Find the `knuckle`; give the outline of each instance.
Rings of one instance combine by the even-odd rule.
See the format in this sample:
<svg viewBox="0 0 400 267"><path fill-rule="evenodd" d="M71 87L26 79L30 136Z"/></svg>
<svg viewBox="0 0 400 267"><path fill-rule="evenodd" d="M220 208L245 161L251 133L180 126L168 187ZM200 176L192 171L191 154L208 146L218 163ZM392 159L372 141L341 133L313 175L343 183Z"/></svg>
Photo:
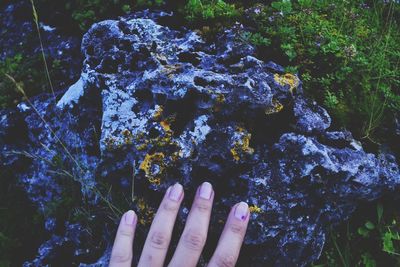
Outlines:
<svg viewBox="0 0 400 267"><path fill-rule="evenodd" d="M212 211L211 210L211 206L207 203L202 202L204 201L196 201L194 205L194 208L200 212L204 213Z"/></svg>
<svg viewBox="0 0 400 267"><path fill-rule="evenodd" d="M131 238L134 236L134 231L125 229L120 229L119 231L118 229L118 234L121 236L125 236Z"/></svg>
<svg viewBox="0 0 400 267"><path fill-rule="evenodd" d="M203 234L190 230L184 236L183 242L184 240L184 246L189 249L193 250L198 251L202 250L203 246L204 246L206 237Z"/></svg>
<svg viewBox="0 0 400 267"><path fill-rule="evenodd" d="M152 234L150 240L150 246L154 248L161 249L167 249L168 247L169 240L166 234L162 232L156 231L153 233Z"/></svg>
<svg viewBox="0 0 400 267"><path fill-rule="evenodd" d="M162 209L167 212L176 213L178 211L179 205L176 203L171 202L173 201L165 201L162 205Z"/></svg>
<svg viewBox="0 0 400 267"><path fill-rule="evenodd" d="M131 261L132 257L132 253L127 251L113 251L111 256L110 259L110 263L127 263Z"/></svg>
<svg viewBox="0 0 400 267"><path fill-rule="evenodd" d="M236 258L233 255L227 254L223 255L217 255L216 260L216 266L221 267L234 267L236 262Z"/></svg>
<svg viewBox="0 0 400 267"><path fill-rule="evenodd" d="M245 234L245 230L246 232L245 226L241 225L242 224L231 223L228 227L230 231L241 236L244 236Z"/></svg>

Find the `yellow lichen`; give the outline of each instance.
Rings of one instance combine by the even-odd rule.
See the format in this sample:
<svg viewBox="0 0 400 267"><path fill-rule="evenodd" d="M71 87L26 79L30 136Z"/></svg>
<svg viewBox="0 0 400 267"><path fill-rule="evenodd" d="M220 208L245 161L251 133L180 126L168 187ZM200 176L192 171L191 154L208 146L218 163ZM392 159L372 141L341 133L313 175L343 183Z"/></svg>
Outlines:
<svg viewBox="0 0 400 267"><path fill-rule="evenodd" d="M250 208L249 209L251 213L260 213L264 211L259 207L256 205L252 205L248 207Z"/></svg>
<svg viewBox="0 0 400 267"><path fill-rule="evenodd" d="M225 97L222 93L218 93L220 94L217 94L216 98L216 102L220 104L224 103L225 101Z"/></svg>
<svg viewBox="0 0 400 267"><path fill-rule="evenodd" d="M268 107L265 111L265 114L268 115L275 113L277 113L281 111L284 107L278 100L274 99L272 101L272 106Z"/></svg>
<svg viewBox="0 0 400 267"><path fill-rule="evenodd" d="M238 126L237 131L240 135L241 133L241 139L235 142L233 146L230 151L232 156L235 161L239 161L242 154L252 154L254 151L254 149L250 147L251 134L250 133L246 133L244 129Z"/></svg>
<svg viewBox="0 0 400 267"><path fill-rule="evenodd" d="M155 209L148 205L143 198L139 198L138 200L137 198L137 204L136 204L138 215L138 222L142 225L150 225L153 219L155 213Z"/></svg>
<svg viewBox="0 0 400 267"><path fill-rule="evenodd" d="M139 169L144 171L147 178L148 178L149 182L158 185L160 184L159 176L158 175L162 173L164 168L164 164L163 159L164 161L165 156L163 153L159 152L159 153L150 154L146 154L145 158L144 159L141 163L139 167ZM152 171L152 165L157 164L160 169L157 174L153 174Z"/></svg>
<svg viewBox="0 0 400 267"><path fill-rule="evenodd" d="M155 120L159 120L161 117L163 112L163 108L162 106L158 106L156 110L153 115L153 119Z"/></svg>
<svg viewBox="0 0 400 267"><path fill-rule="evenodd" d="M171 128L170 122L166 120L164 120L160 122L160 124L166 133L170 133L172 131Z"/></svg>
<svg viewBox="0 0 400 267"><path fill-rule="evenodd" d="M146 149L148 145L145 143L144 143L137 145L136 148L138 151L142 151Z"/></svg>
<svg viewBox="0 0 400 267"><path fill-rule="evenodd" d="M289 85L290 91L292 94L294 91L294 89L298 87L300 81L296 75L289 73L287 73L282 75L276 74L274 76L274 80L279 84L282 86Z"/></svg>

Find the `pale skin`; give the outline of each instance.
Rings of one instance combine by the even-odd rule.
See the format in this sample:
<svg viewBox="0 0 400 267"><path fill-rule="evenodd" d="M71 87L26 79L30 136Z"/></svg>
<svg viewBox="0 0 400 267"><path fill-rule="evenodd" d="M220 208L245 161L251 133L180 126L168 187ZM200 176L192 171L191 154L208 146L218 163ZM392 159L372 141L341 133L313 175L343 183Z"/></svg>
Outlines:
<svg viewBox="0 0 400 267"><path fill-rule="evenodd" d="M183 231L174 254L168 266L175 267L195 267L199 261L203 248L206 243L207 236L214 196L214 191L210 183L204 182L197 190L196 194ZM164 266L166 256L170 242L173 229L178 212L184 196L183 187L178 183L168 188L154 218L147 236L138 265L140 267L159 267ZM246 231L250 215L248 204L241 202L233 206L229 214L215 251L207 266L210 267L230 267L236 264ZM137 221L137 216L134 211L130 210L123 215L119 225L111 254L110 267L131 267L133 254L132 249Z"/></svg>

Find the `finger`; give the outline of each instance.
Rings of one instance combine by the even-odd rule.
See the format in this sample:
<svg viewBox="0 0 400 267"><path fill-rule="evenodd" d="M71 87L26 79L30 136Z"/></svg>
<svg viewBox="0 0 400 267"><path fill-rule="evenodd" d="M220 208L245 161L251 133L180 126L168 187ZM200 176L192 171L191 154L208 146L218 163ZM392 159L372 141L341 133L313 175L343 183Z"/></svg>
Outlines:
<svg viewBox="0 0 400 267"><path fill-rule="evenodd" d="M154 267L163 266L164 261L166 256L177 214L184 194L182 185L177 183L173 186L169 187L156 214L151 226L147 237L144 246L139 262L138 266L141 267L149 266Z"/></svg>
<svg viewBox="0 0 400 267"><path fill-rule="evenodd" d="M137 222L137 217L134 211L130 210L124 214L121 219L117 232L112 251L110 261L110 267L131 267L132 257L133 242L135 230Z"/></svg>
<svg viewBox="0 0 400 267"><path fill-rule="evenodd" d="M248 205L244 202L240 202L232 208L217 246L216 250L209 263L208 267L214 267L221 266L228 267L235 266L246 231L249 220L249 210Z"/></svg>
<svg viewBox="0 0 400 267"><path fill-rule="evenodd" d="M179 266L196 266L206 241L210 219L214 194L211 183L204 182L198 189L183 232L178 244L176 251L169 265L174 267Z"/></svg>

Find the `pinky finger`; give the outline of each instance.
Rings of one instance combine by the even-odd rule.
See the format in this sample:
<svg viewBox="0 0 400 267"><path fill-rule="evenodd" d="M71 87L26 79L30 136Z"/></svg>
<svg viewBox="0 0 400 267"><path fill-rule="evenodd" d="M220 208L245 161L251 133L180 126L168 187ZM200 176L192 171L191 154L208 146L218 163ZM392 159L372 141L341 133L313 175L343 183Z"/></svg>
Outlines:
<svg viewBox="0 0 400 267"><path fill-rule="evenodd" d="M215 252L210 261L207 267L216 267L221 266L228 267L232 267L236 264L247 228L249 220L249 209L247 204L243 202L240 202L233 207L229 215Z"/></svg>
<svg viewBox="0 0 400 267"><path fill-rule="evenodd" d="M137 217L134 211L130 210L124 214L121 219L117 232L112 251L109 266L112 267L131 267L132 257L133 240L137 221Z"/></svg>

